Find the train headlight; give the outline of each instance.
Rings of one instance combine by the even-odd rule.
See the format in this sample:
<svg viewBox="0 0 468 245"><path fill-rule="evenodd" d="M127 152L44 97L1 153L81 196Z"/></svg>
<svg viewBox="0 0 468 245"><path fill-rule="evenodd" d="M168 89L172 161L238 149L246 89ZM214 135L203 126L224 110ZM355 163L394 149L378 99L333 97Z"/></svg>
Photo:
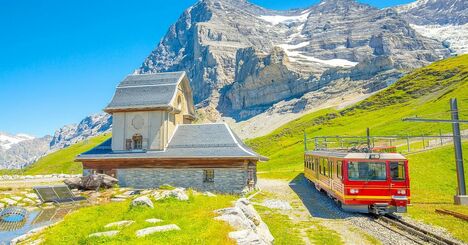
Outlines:
<svg viewBox="0 0 468 245"><path fill-rule="evenodd" d="M359 190L357 189L350 189L350 194L358 194L359 192Z"/></svg>
<svg viewBox="0 0 468 245"><path fill-rule="evenodd" d="M403 189L399 189L397 192L397 194L402 195L406 195L406 190Z"/></svg>

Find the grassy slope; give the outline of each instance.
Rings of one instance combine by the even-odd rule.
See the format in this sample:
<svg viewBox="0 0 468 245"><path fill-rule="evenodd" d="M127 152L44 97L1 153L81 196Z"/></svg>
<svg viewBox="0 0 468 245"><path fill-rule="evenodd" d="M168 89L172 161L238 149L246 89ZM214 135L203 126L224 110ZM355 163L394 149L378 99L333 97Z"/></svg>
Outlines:
<svg viewBox="0 0 468 245"><path fill-rule="evenodd" d="M69 147L60 150L50 154L40 159L35 163L31 165L24 170L24 174L32 175L41 174L63 173L70 174L77 174L82 172L82 167L80 162L74 162L76 156L91 149L100 144L112 136L108 135L101 135L75 144Z"/></svg>
<svg viewBox="0 0 468 245"><path fill-rule="evenodd" d="M297 173L302 171L303 137L304 129L309 137L324 135L365 135L365 128L370 127L373 135L407 135L438 134L440 128L443 132L450 133L450 124L429 124L402 122L402 118L416 115L441 118L448 118L448 102L451 97L457 97L459 101L459 107L468 109L468 59L468 55L464 55L437 62L417 70L401 79L388 88L353 106L342 110L326 109L309 114L282 126L268 135L251 140L246 142L260 153L269 157L270 161L259 165L259 172L268 172L263 177L292 179ZM468 111L464 110L460 113L462 118L467 118Z"/></svg>
<svg viewBox="0 0 468 245"><path fill-rule="evenodd" d="M226 222L213 220L216 215L213 211L222 208L231 207L231 202L235 200L235 196L223 195L219 195L215 197L197 196L190 195L190 200L185 202L172 199L161 200L155 202L155 208L141 207L131 208L129 201L121 203L111 203L102 205L83 208L69 215L58 225L48 229L40 235L45 238L44 243L47 244L235 244L228 238L228 234L232 229ZM92 233L113 230L104 228L106 224L121 220L132 220L136 222L130 226L120 229L121 231L116 237L110 238L89 238L88 235ZM166 225L169 224L177 224L182 230L157 233L141 238L135 236L135 230L153 226ZM164 221L160 223L152 224L144 221L151 218L158 218Z"/></svg>

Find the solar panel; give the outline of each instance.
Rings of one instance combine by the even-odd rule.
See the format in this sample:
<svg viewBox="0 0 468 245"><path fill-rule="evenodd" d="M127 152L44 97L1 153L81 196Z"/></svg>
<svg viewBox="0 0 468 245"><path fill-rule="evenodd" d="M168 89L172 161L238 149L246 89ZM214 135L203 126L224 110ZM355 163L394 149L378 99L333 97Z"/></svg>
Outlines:
<svg viewBox="0 0 468 245"><path fill-rule="evenodd" d="M35 187L33 188L40 198L42 202L52 202L59 198L58 197L52 187Z"/></svg>
<svg viewBox="0 0 468 245"><path fill-rule="evenodd" d="M58 199L68 199L76 197L71 192L67 186L54 186L53 189L57 195L58 197Z"/></svg>
<svg viewBox="0 0 468 245"><path fill-rule="evenodd" d="M50 202L61 203L79 201L86 200L85 198L80 196L76 197L69 189L68 187L63 185L64 186L45 186L35 187L33 188L36 192L40 198L42 202Z"/></svg>

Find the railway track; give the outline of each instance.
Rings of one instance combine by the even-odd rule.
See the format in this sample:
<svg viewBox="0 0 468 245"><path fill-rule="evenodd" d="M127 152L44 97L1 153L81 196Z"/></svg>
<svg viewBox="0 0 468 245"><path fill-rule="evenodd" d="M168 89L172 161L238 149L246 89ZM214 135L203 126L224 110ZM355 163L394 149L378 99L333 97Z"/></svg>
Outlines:
<svg viewBox="0 0 468 245"><path fill-rule="evenodd" d="M375 221L384 227L402 236L403 236L417 244L425 244L450 245L463 245L462 243L445 238L432 232L422 228L409 223L393 215L388 215L384 216L375 216Z"/></svg>

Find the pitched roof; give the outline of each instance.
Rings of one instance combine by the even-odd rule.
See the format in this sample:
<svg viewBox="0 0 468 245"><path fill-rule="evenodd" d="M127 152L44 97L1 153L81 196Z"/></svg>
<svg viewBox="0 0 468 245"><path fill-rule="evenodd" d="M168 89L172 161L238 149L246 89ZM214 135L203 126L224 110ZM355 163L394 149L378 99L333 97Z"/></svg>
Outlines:
<svg viewBox="0 0 468 245"><path fill-rule="evenodd" d="M268 159L256 153L242 142L232 131L227 124L186 124L178 125L174 134L167 146L166 150L162 151L130 152L113 152L111 148L111 140L106 141L101 145L89 151L78 156L77 160L96 159L117 159L140 158L159 158L163 159L174 158L240 158L262 160Z"/></svg>
<svg viewBox="0 0 468 245"><path fill-rule="evenodd" d="M118 86L111 102L103 111L110 112L118 110L139 109L170 108L172 100L173 100L177 92L177 88L179 84L186 76L185 72L169 72L165 73L149 74L130 75L125 78Z"/></svg>

